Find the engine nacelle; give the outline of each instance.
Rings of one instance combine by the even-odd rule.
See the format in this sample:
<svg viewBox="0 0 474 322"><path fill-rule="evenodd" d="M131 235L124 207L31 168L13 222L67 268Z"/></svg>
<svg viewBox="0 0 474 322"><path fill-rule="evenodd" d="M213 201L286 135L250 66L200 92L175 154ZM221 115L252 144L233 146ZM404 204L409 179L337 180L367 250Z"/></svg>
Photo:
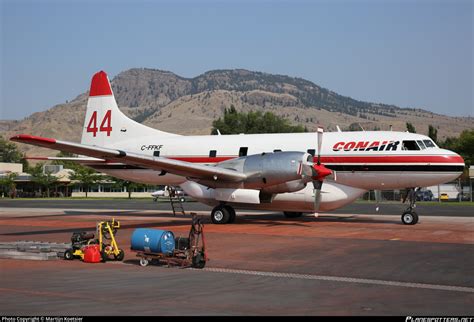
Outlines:
<svg viewBox="0 0 474 322"><path fill-rule="evenodd" d="M247 179L243 183L242 188L261 190L268 193L279 193L299 191L305 187L307 182L311 181L311 173L308 171L309 167L305 166L308 162L312 162L312 155L302 152L277 152L275 153L265 153L247 156L222 162L215 166L237 171L247 175Z"/></svg>
<svg viewBox="0 0 474 322"><path fill-rule="evenodd" d="M301 190L305 188L307 183L307 181L305 181L300 178L300 179L283 183L262 188L262 192L270 194L274 194L292 192L296 192Z"/></svg>

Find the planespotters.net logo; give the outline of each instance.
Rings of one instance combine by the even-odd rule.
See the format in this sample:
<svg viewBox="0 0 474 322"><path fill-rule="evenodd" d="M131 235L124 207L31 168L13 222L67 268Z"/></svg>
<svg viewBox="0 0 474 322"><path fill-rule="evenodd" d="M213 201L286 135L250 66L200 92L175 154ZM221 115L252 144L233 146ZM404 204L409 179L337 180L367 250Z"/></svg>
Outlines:
<svg viewBox="0 0 474 322"><path fill-rule="evenodd" d="M474 322L474 317L417 317L407 316L405 320L405 322Z"/></svg>

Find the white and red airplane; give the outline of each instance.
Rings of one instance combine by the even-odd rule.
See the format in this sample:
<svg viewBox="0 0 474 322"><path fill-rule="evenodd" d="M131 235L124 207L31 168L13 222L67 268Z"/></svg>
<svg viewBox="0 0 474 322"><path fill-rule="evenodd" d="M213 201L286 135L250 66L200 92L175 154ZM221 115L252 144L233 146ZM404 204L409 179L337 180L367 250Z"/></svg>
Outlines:
<svg viewBox="0 0 474 322"><path fill-rule="evenodd" d="M92 79L81 143L77 143L23 134L12 137L13 141L74 153L85 157L65 158L76 161L115 177L148 184L181 186L185 193L201 202L215 207L210 215L214 223L229 223L235 220L235 209L248 209L282 211L289 217L297 217L305 213L314 213L336 209L352 202L369 189L399 189L432 186L456 179L464 170L464 161L457 153L439 148L429 137L414 133L387 131L340 132L324 132L324 145L322 128L315 133L185 136L160 131L140 124L128 118L119 110L106 73L100 70ZM416 224L419 219L411 205L402 215L403 224Z"/></svg>

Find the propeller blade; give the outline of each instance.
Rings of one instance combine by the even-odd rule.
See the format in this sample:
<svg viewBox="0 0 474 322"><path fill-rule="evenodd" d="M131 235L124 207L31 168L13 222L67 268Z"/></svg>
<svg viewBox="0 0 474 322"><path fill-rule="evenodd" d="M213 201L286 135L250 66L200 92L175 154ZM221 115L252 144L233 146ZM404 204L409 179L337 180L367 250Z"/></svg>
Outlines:
<svg viewBox="0 0 474 322"><path fill-rule="evenodd" d="M315 180L313 181L314 191L314 198L315 196L314 203L314 207L315 217L317 217L319 212L321 197L321 190L323 182L324 181Z"/></svg>
<svg viewBox="0 0 474 322"><path fill-rule="evenodd" d="M318 127L317 131L318 135L318 145L317 150L318 148L317 159L317 164L320 165L321 163L320 158L322 143L324 130L322 129L324 128Z"/></svg>
<svg viewBox="0 0 474 322"><path fill-rule="evenodd" d="M382 199L382 193L381 195L382 191L380 190L374 190L374 194L376 202L376 212L380 211L379 210L379 206L380 202Z"/></svg>

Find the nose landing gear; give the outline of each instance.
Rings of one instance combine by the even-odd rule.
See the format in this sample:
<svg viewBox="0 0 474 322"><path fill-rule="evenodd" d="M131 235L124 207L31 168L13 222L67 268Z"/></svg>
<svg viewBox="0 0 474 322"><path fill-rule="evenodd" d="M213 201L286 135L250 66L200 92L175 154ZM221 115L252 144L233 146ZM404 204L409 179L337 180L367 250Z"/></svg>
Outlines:
<svg viewBox="0 0 474 322"><path fill-rule="evenodd" d="M409 188L405 197L403 201L404 204L407 198L409 199L409 204L408 208L404 211L401 217L401 220L403 224L408 225L413 225L417 224L419 219L417 213L413 210L416 206L416 195L415 188ZM421 189L422 188L418 188L417 190Z"/></svg>

